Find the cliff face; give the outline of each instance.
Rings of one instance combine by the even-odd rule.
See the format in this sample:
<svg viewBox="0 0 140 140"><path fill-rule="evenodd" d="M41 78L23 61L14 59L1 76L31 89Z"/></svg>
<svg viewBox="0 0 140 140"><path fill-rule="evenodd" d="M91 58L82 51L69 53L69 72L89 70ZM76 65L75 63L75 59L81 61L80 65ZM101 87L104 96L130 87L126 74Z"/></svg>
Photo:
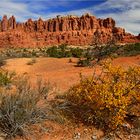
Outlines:
<svg viewBox="0 0 140 140"><path fill-rule="evenodd" d="M121 28L115 26L115 22L112 18L102 19L98 19L94 16L87 14L85 14L80 17L72 16L66 16L64 17L58 16L55 18L44 21L40 18L36 21L31 20L33 19L27 19L29 20L24 23L17 23L15 17L13 16L8 19L7 16L3 16L2 21L0 21L0 47L6 47L10 46L21 47L38 47L52 45L64 44L75 45L89 45L96 41L97 37L100 42L105 43L111 39L112 38L114 38L120 42L139 42L140 38L125 32L125 30Z"/></svg>

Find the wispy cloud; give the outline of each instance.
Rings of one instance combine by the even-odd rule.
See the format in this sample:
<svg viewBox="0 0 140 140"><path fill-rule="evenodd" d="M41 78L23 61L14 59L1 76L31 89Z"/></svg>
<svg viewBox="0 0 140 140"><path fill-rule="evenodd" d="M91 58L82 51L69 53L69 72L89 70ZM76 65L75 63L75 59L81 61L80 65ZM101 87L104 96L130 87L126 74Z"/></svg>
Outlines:
<svg viewBox="0 0 140 140"><path fill-rule="evenodd" d="M93 10L96 14L97 15L102 18L107 17L111 17L115 19L117 23L117 25L125 28L126 30L126 31L136 34L140 33L140 1L138 0L117 0L119 1L113 0L108 0L108 1L100 5ZM107 9L108 11L107 13L105 12L100 13L101 10L102 12L102 9ZM114 11L111 9L116 9L116 11ZM93 6L90 10L92 11ZM100 14L97 13L99 12Z"/></svg>
<svg viewBox="0 0 140 140"><path fill-rule="evenodd" d="M24 3L12 2L12 0L1 0L0 3L0 14L2 17L5 13L7 16L15 15L16 17L19 21L23 21L29 17L33 17L34 18L40 16L34 13L30 12L30 10L28 6L28 4Z"/></svg>
<svg viewBox="0 0 140 140"><path fill-rule="evenodd" d="M7 14L8 16L15 15L18 21L24 21L28 19L28 18L39 19L37 18L41 17L44 19L56 17L54 16L59 15L66 15L71 14L78 15L78 16L83 14L89 12L97 16L97 17L104 18L111 17L115 19L117 24L117 26L123 27L129 32L136 34L140 33L140 4L139 0L0 0L0 16ZM79 4L84 3L82 6Z"/></svg>

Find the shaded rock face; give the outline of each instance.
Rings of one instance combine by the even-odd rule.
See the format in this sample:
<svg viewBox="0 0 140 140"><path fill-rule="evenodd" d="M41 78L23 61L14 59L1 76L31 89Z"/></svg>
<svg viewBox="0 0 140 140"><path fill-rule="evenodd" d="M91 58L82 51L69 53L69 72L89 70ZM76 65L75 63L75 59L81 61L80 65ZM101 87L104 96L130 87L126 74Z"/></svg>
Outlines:
<svg viewBox="0 0 140 140"><path fill-rule="evenodd" d="M126 33L124 29L115 26L115 21L111 18L101 19L97 19L96 17L89 14L86 14L79 17L69 15L64 17L58 16L57 17L52 19L46 20L45 21L40 18L36 21L31 20L33 19L28 19L26 22L22 23L17 23L15 17L13 16L8 19L6 15L5 14L0 22L0 47L14 46L17 47L41 47L51 45L65 44L72 45L87 45L94 44L94 43L96 39L100 40L100 42L105 43L112 39L113 38L117 40L119 42L138 42L140 41L140 37L138 36L136 37L128 33Z"/></svg>
<svg viewBox="0 0 140 140"><path fill-rule="evenodd" d="M140 41L140 32L139 35L137 37Z"/></svg>

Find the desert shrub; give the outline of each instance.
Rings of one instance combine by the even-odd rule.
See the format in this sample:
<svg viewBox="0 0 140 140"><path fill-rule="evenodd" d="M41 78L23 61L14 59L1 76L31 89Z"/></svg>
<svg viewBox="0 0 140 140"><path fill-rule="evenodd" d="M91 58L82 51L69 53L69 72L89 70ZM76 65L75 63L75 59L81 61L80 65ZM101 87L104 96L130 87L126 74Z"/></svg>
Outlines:
<svg viewBox="0 0 140 140"><path fill-rule="evenodd" d="M24 57L28 58L33 57L38 57L38 53L40 56L46 56L46 52L41 49L37 49L25 48L8 48L6 49L1 52L0 51L0 55L2 55L6 58L20 58Z"/></svg>
<svg viewBox="0 0 140 140"><path fill-rule="evenodd" d="M61 45L59 45L58 48L59 56L60 58L67 57L71 57L72 55L72 54L67 46L68 45L63 44Z"/></svg>
<svg viewBox="0 0 140 140"><path fill-rule="evenodd" d="M113 53L117 51L118 47L119 46L115 45L111 46L107 44L107 45L101 47L99 54L100 57L102 57L105 56L103 57L109 56Z"/></svg>
<svg viewBox="0 0 140 140"><path fill-rule="evenodd" d="M57 51L57 46L53 46L53 47L48 48L47 53L50 57L59 57L58 50Z"/></svg>
<svg viewBox="0 0 140 140"><path fill-rule="evenodd" d="M91 60L89 59L79 59L76 66L79 67L85 67L93 65L92 64Z"/></svg>
<svg viewBox="0 0 140 140"><path fill-rule="evenodd" d="M140 54L140 43L132 44L128 44L121 46L115 44L111 42L110 42L106 44L102 44L94 43L96 44L89 47L91 48L84 49L86 48L82 48L82 49L78 47L76 48L71 48L64 44L58 46L54 46L49 48L45 47L46 48L38 48L34 49L28 48L9 48L1 51L0 54L4 59L7 58L20 58L25 57L29 58L32 57L47 56L59 58L70 57L83 58L90 59L91 61L95 59L97 60L101 60L107 57L114 56L116 57L121 56L128 56ZM0 62L2 62L1 59Z"/></svg>
<svg viewBox="0 0 140 140"><path fill-rule="evenodd" d="M71 63L73 62L71 58L70 57L68 62Z"/></svg>
<svg viewBox="0 0 140 140"><path fill-rule="evenodd" d="M0 67L5 65L6 63L5 59L4 58L0 58Z"/></svg>
<svg viewBox="0 0 140 140"><path fill-rule="evenodd" d="M114 45L111 46L107 44L106 45L98 46L95 47L90 49L91 48L88 49L85 55L85 57L88 57L93 60L93 59L97 59L101 60L105 58L109 57L118 50L118 46Z"/></svg>
<svg viewBox="0 0 140 140"><path fill-rule="evenodd" d="M38 54L37 53L34 49L32 52L32 56L34 57Z"/></svg>
<svg viewBox="0 0 140 140"><path fill-rule="evenodd" d="M15 73L2 70L0 70L0 86L6 86L11 83L14 79L14 77Z"/></svg>
<svg viewBox="0 0 140 140"><path fill-rule="evenodd" d="M66 96L67 101L74 107L72 108L78 108L78 112L75 113L83 121L90 123L94 123L102 127L102 128L106 128L107 127L113 129L120 126L125 123L127 116L131 116L133 113L133 116L140 116L139 109L134 107L136 106L140 106L140 68L138 67L134 68L130 68L126 70L121 67L114 67L109 64L108 65L104 65L104 71L100 73L102 74L91 76L93 77L85 78L81 77L80 83L72 87L68 92Z"/></svg>
<svg viewBox="0 0 140 140"><path fill-rule="evenodd" d="M36 61L36 60L37 59L33 58L28 62L27 61L27 65L32 65L37 62Z"/></svg>
<svg viewBox="0 0 140 140"><path fill-rule="evenodd" d="M29 126L33 124L37 123L46 119L47 115L47 113L46 104L45 104L42 106L38 103L43 100L46 99L48 92L48 86L47 86L41 82L38 83L36 87L32 86L28 80L27 81L28 77L24 76L20 77L15 77L15 81L11 83L13 84L12 85L10 89L4 88L0 90L0 132L6 133L7 137L10 137L18 135L28 135L29 133Z"/></svg>
<svg viewBox="0 0 140 140"><path fill-rule="evenodd" d="M48 48L47 52L48 56L53 57L59 58L70 57L75 57L79 58L83 56L83 54L84 50L77 47L78 48L70 48L66 46L68 45L60 45L58 46L59 47L55 46Z"/></svg>
<svg viewBox="0 0 140 140"><path fill-rule="evenodd" d="M84 50L80 48L76 47L78 48L70 48L70 51L73 57L79 58L83 56L83 54Z"/></svg>
<svg viewBox="0 0 140 140"><path fill-rule="evenodd" d="M78 63L77 61L77 66L81 66L81 67L85 66L84 67L88 66L92 66L99 63L100 61L106 58L113 57L114 53L118 50L119 46L115 45L105 44L107 45L103 45L97 46L99 45L93 46L84 50L83 49L83 53L84 54L79 56L82 57L82 56L85 58L83 59L79 59Z"/></svg>
<svg viewBox="0 0 140 140"><path fill-rule="evenodd" d="M130 56L140 54L140 43L134 43L136 44L132 44L126 45L124 46L123 55L128 56Z"/></svg>

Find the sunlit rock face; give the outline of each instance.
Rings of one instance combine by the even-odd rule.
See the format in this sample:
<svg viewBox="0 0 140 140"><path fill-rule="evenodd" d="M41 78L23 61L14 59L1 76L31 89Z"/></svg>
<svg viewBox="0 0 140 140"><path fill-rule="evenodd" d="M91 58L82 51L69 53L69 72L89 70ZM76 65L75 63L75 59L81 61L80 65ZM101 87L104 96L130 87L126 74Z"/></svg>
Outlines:
<svg viewBox="0 0 140 140"><path fill-rule="evenodd" d="M70 15L65 17L57 16L56 18L50 19L44 21L43 19L39 18L38 20L34 21L32 19L28 19L25 23L20 23L16 22L16 20L14 16L13 16L8 19L6 15L5 14L0 22L0 47L8 47L12 46L17 47L42 47L50 45L68 44L69 45L89 45L94 44L94 42L98 40L102 43L106 43L112 39L114 39L118 41L119 42L123 42L127 43L132 42L140 42L140 34L139 36L135 36L129 33L126 33L124 29L119 27L116 27L115 22L112 18L100 19L99 19L94 16L87 13L88 14L85 14L80 17Z"/></svg>

